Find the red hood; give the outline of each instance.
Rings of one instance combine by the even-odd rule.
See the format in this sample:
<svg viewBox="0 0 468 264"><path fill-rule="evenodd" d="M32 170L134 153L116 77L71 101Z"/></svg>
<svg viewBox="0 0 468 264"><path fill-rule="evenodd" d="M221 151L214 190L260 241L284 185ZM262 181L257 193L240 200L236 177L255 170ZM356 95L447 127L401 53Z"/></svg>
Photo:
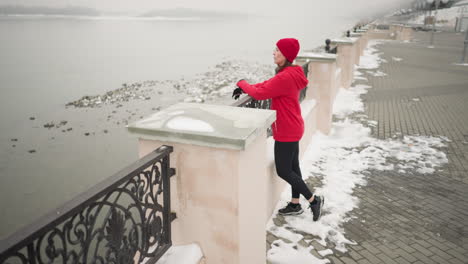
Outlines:
<svg viewBox="0 0 468 264"><path fill-rule="evenodd" d="M295 81L296 87L299 91L300 90L306 87L308 83L308 81L301 66L290 66L292 67L287 67L280 72L279 74L287 74L294 78L290 78Z"/></svg>

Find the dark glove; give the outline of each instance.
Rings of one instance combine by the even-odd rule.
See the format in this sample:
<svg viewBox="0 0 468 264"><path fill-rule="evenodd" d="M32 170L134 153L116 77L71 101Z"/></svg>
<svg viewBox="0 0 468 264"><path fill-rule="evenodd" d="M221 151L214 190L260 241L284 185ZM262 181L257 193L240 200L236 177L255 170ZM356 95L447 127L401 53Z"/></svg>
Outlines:
<svg viewBox="0 0 468 264"><path fill-rule="evenodd" d="M233 90L232 99L233 97L236 101L240 96L240 95L244 93L244 92L241 88L237 87L237 88Z"/></svg>

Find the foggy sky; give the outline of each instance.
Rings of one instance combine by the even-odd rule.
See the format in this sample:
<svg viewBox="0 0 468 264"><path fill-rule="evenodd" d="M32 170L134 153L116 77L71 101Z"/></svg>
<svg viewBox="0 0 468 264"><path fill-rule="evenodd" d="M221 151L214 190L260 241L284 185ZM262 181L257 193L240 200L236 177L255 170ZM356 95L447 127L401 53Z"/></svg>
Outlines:
<svg viewBox="0 0 468 264"><path fill-rule="evenodd" d="M412 0L306 0L0 0L0 5L16 5L59 7L63 7L68 5L89 7L106 12L125 12L129 13L150 11L156 9L167 9L180 7L213 10L239 12L264 15L272 15L285 14L292 17L295 13L303 13L310 8L318 8L322 9L326 12L345 11L351 15L372 15L383 12L390 11L402 7L406 4L410 4Z"/></svg>

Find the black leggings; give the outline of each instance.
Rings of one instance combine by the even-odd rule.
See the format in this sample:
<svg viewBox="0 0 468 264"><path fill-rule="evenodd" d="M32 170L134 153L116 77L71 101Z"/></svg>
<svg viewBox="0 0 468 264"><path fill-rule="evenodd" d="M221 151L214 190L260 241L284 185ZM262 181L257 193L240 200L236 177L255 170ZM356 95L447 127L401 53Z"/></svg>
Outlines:
<svg viewBox="0 0 468 264"><path fill-rule="evenodd" d="M301 193L308 201L311 197L312 199L312 194L302 178L299 163L299 142L283 142L275 141L274 150L275 162L277 174L283 179L291 185L292 191L292 198L299 198Z"/></svg>

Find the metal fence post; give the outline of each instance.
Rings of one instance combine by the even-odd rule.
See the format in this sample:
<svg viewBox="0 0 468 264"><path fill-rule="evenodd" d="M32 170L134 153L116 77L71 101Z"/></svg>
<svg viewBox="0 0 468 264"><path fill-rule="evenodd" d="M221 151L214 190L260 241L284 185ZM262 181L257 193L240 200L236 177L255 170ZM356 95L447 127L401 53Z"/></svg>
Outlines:
<svg viewBox="0 0 468 264"><path fill-rule="evenodd" d="M435 25L437 21L437 13L440 1L441 0L435 0L435 12L433 18L433 26L432 30L431 39L430 45L433 46L434 38L435 29Z"/></svg>

